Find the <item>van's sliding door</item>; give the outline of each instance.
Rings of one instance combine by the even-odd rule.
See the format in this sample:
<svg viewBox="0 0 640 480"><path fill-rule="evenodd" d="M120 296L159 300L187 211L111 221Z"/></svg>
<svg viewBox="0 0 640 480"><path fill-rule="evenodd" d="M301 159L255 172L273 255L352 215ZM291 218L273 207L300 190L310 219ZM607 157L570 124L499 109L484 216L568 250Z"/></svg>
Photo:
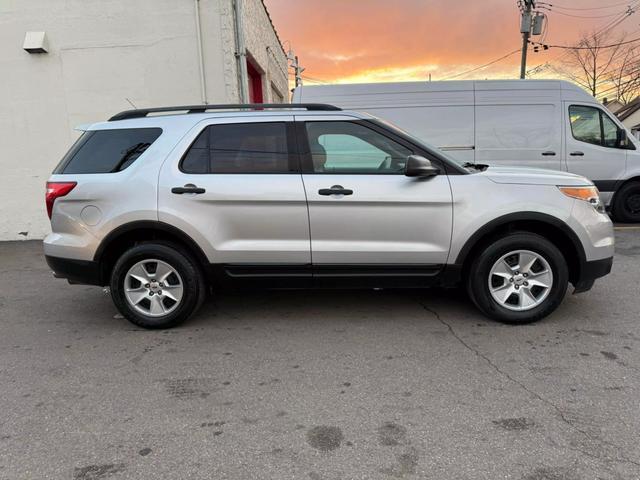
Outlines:
<svg viewBox="0 0 640 480"><path fill-rule="evenodd" d="M530 105L516 104L500 105L480 104L476 105L476 162L492 165L507 166L512 165L561 170L563 163L561 115L556 104L528 104Z"/></svg>

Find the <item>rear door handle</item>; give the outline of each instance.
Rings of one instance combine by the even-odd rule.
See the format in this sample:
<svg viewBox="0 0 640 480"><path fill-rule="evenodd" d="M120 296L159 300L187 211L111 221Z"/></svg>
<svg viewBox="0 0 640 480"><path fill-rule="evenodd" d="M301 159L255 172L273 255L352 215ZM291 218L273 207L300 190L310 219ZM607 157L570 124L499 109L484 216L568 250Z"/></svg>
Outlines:
<svg viewBox="0 0 640 480"><path fill-rule="evenodd" d="M584 152L580 151L575 151L570 153L571 156L584 156Z"/></svg>
<svg viewBox="0 0 640 480"><path fill-rule="evenodd" d="M341 185L335 185L330 188L326 189L320 189L318 192L319 194L324 196L337 195L351 195L353 194L353 190L343 188Z"/></svg>
<svg viewBox="0 0 640 480"><path fill-rule="evenodd" d="M556 152L554 151L544 151L546 152L542 152L542 156L555 156L556 154Z"/></svg>
<svg viewBox="0 0 640 480"><path fill-rule="evenodd" d="M183 187L173 187L171 190L172 193L177 194L184 194L188 193L197 194L202 194L206 192L207 191L203 188L198 187L192 184L188 184Z"/></svg>

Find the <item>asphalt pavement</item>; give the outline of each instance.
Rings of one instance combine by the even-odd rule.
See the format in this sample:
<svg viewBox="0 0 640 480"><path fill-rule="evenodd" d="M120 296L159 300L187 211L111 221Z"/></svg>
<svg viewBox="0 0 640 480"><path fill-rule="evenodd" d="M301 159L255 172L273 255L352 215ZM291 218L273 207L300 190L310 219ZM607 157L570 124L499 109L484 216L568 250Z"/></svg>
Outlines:
<svg viewBox="0 0 640 480"><path fill-rule="evenodd" d="M50 276L39 242L0 243L0 479L308 479L312 480L404 478L561 480L640 479L640 227L617 229L617 252L613 272L586 294L570 295L554 315L532 326L507 326L482 318L460 291L296 291L231 293L212 298L185 326L165 331L143 331L123 319L99 287L73 286Z"/></svg>

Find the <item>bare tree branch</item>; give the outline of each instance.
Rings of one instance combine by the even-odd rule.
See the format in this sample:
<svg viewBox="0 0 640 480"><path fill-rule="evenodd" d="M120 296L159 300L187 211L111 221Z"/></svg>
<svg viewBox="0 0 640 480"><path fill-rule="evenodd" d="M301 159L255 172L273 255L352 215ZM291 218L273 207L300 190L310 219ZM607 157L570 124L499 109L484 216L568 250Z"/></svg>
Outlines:
<svg viewBox="0 0 640 480"><path fill-rule="evenodd" d="M620 45L627 37L626 33L614 36L609 32L601 35L594 33L583 35L581 39L576 46L581 48L570 50L567 58L562 67L554 67L554 71L589 91L595 98L601 92L610 92L625 104L640 94L640 50L633 44Z"/></svg>

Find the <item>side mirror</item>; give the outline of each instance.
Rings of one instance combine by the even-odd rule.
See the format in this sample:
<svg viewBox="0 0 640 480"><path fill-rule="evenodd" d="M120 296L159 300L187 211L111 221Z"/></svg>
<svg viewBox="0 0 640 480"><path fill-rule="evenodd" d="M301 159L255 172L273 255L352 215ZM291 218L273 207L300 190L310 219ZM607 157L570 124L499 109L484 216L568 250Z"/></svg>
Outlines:
<svg viewBox="0 0 640 480"><path fill-rule="evenodd" d="M619 148L624 149L628 147L629 141L627 135L627 131L624 129L620 128L617 130L616 147Z"/></svg>
<svg viewBox="0 0 640 480"><path fill-rule="evenodd" d="M436 167L434 167L430 161L422 156L414 155L410 155L407 159L405 170L405 175L409 177L421 177L421 178L434 176L439 174L440 170Z"/></svg>

